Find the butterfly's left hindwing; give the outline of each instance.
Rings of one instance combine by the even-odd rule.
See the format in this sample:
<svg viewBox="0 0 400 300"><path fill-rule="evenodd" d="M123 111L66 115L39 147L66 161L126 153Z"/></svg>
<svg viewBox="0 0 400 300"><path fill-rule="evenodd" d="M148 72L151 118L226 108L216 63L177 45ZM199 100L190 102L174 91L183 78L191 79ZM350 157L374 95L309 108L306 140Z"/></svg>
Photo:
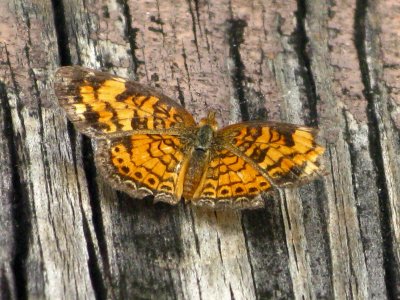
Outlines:
<svg viewBox="0 0 400 300"><path fill-rule="evenodd" d="M155 195L155 200L176 204L180 201L183 189L183 181L187 163L185 146L181 142L176 136L151 134L149 135L138 134L127 137L111 140L99 140L96 153L96 164L103 176L111 182L116 189L124 191L134 197L141 198L147 195Z"/></svg>

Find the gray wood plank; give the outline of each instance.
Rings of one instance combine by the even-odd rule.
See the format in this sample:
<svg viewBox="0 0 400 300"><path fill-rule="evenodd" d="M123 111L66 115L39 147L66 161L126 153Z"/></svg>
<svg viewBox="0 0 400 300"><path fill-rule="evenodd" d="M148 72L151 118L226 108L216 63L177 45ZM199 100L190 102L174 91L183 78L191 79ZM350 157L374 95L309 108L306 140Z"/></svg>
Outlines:
<svg viewBox="0 0 400 300"><path fill-rule="evenodd" d="M400 296L399 190L400 183L399 100L399 11L397 1L271 1L267 0L179 1L35 1L0 1L0 235L0 299L26 298L169 299L386 299ZM277 192L266 196L266 208L254 211L206 211L181 204L175 207L132 198L114 190L97 174L93 159L96 144L81 135L66 120L52 91L53 71L60 65L76 64L106 70L155 87L183 104L199 120L209 107L217 111L221 126L247 119L279 120L320 127L320 140L327 148L325 163L327 175L302 188Z"/></svg>
<svg viewBox="0 0 400 300"><path fill-rule="evenodd" d="M88 254L81 211L85 200L80 191L69 145L65 122L54 104L54 96L51 83L53 71L57 61L57 43L55 34L51 3L43 1L34 3L15 1L10 3L1 1L1 62L1 80L5 90L6 97L2 97L2 107L6 107L6 111L12 132L8 133L3 141L12 141L13 172L19 181L12 186L10 199L15 199L15 242L18 248L13 251L14 265L14 294L21 298L94 298L88 265Z"/></svg>
<svg viewBox="0 0 400 300"><path fill-rule="evenodd" d="M1 101L0 112L0 130L1 134L0 143L0 231L0 265L1 299L15 299L17 295L15 277L14 275L20 264L18 262L16 258L20 258L22 256L17 256L16 251L18 234L15 225L17 221L16 210L16 206L14 195L14 188L18 180L16 173L12 171L15 166L15 157L12 155L14 148L12 137L12 131L10 110L7 97L5 84L0 83L0 97ZM21 278L16 278L20 280Z"/></svg>

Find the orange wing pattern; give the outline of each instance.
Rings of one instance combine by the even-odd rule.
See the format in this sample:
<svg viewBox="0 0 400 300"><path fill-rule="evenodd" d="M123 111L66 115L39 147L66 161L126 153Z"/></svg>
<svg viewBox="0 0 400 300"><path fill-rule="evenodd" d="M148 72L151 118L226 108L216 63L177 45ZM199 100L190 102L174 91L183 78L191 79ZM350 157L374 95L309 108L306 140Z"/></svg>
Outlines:
<svg viewBox="0 0 400 300"><path fill-rule="evenodd" d="M257 122L246 122L248 123L235 124L222 129L218 134L228 146L226 146L237 154L246 158L251 164L262 172L266 178L270 180L272 185L282 187L308 181L320 172L319 159L324 152L324 148L316 144L315 139L316 129L291 124L281 123Z"/></svg>
<svg viewBox="0 0 400 300"><path fill-rule="evenodd" d="M167 202L171 204L175 204L180 201L183 188L183 182L187 161L185 154L185 147L177 137L168 135L143 135L139 134L116 140L103 140L99 141L96 153L96 164L104 177L110 180L115 188L126 192L134 197L143 197L147 195L155 195L155 200Z"/></svg>
<svg viewBox="0 0 400 300"><path fill-rule="evenodd" d="M60 68L55 75L55 90L61 105L66 111L69 118L82 133L95 138L108 138L128 135L138 131L145 132L162 132L166 129L171 129L177 126L194 126L195 122L190 113L174 101L152 89L143 86L139 84L111 74L92 70L77 66Z"/></svg>
<svg viewBox="0 0 400 300"><path fill-rule="evenodd" d="M214 157L210 162L204 178L193 198L192 203L199 206L206 206L214 208L222 208L229 207L238 209L249 208L264 207L264 202L259 194L272 188L271 185L265 177L250 164L241 157L225 149L215 152Z"/></svg>
<svg viewBox="0 0 400 300"><path fill-rule="evenodd" d="M202 183L195 194L193 201L194 205L209 206L216 208L226 207L243 208L255 208L265 206L260 193L270 190L272 186L281 187L303 183L309 181L320 172L319 160L325 149L315 143L315 129L284 123L258 122L246 122L226 127L217 132L216 139L217 144L215 147L223 150L216 151L212 154L212 158Z"/></svg>

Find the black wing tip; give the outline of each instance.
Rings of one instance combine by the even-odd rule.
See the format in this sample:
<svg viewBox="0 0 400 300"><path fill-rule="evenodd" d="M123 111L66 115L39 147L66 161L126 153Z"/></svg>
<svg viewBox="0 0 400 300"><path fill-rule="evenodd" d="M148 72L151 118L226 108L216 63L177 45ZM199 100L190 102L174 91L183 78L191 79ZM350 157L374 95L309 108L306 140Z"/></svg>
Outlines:
<svg viewBox="0 0 400 300"><path fill-rule="evenodd" d="M79 81L73 68L67 67L62 67L57 70L54 76L54 90L56 95L61 103L63 103L66 97L71 95L71 93L74 94L76 86L76 82Z"/></svg>
<svg viewBox="0 0 400 300"><path fill-rule="evenodd" d="M74 70L82 68L79 66L62 66L58 68L55 73L55 77L64 77L68 74L74 73L73 72Z"/></svg>
<svg viewBox="0 0 400 300"><path fill-rule="evenodd" d="M104 80L110 79L122 81L126 82L129 81L128 79L112 74L108 72L104 72L100 70L92 69L76 65L71 66L64 66L57 69L55 73L54 78L55 85L75 85L85 80L88 80L92 82L100 82Z"/></svg>
<svg viewBox="0 0 400 300"><path fill-rule="evenodd" d="M92 75L95 76L98 71L80 66L75 65L71 66L64 66L57 69L54 75L54 88L56 96L57 96L62 104L66 97L71 96L77 96L76 88L83 83L84 80Z"/></svg>
<svg viewBox="0 0 400 300"><path fill-rule="evenodd" d="M76 80L81 78L85 76L87 73L91 72L95 72L95 70L89 69L81 66L75 65L71 66L63 66L57 69L54 76L56 82L60 81L64 81L66 79L72 80Z"/></svg>

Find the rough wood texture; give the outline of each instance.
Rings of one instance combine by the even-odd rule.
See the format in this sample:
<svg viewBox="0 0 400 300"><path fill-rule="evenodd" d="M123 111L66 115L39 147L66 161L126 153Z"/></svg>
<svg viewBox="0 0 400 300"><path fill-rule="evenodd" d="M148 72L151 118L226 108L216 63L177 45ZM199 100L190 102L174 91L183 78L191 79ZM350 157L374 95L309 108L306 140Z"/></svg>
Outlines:
<svg viewBox="0 0 400 300"><path fill-rule="evenodd" d="M395 299L400 297L400 7L397 1L324 1L172 0L114 0L101 2L92 0L0 1L0 299L46 298L51 299L133 299L271 299ZM183 104L198 118L204 116L208 106L218 111L222 125L246 119L280 120L317 126L327 150L325 161L327 176L299 189L283 191L266 197L266 209L241 212L211 212L180 205L176 207L136 200L114 191L96 175L91 141L77 133L57 105L52 86L54 70L60 65L77 64L107 70L156 87Z"/></svg>

